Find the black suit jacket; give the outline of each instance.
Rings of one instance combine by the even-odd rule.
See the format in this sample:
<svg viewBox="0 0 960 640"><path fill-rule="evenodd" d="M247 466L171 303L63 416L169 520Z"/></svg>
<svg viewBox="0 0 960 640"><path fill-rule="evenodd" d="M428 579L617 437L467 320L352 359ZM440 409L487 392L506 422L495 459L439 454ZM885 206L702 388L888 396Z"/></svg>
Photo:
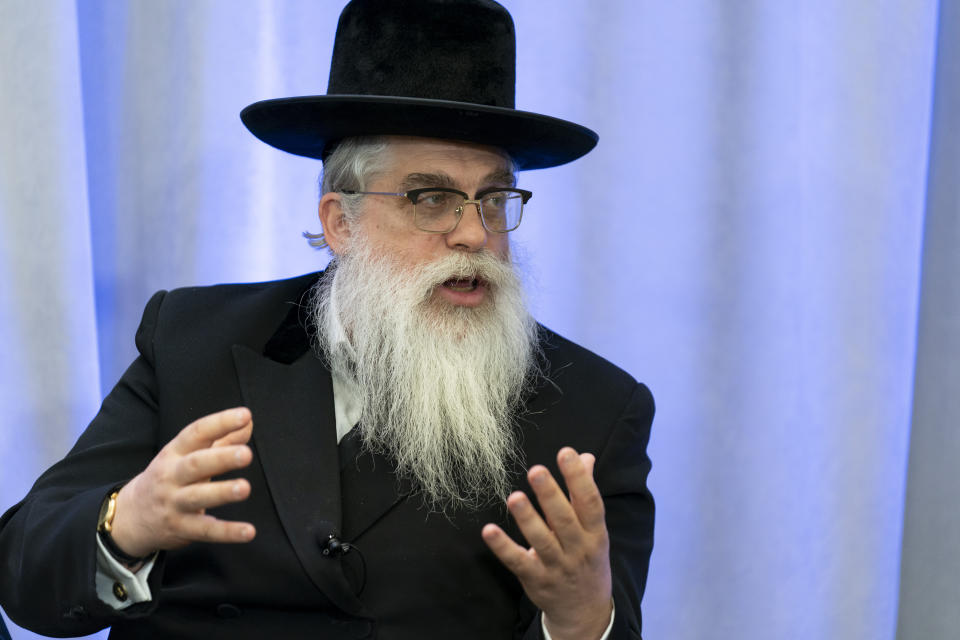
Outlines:
<svg viewBox="0 0 960 640"><path fill-rule="evenodd" d="M515 579L485 546L479 534L484 522L496 522L521 540L502 505L448 516L429 512L393 474L390 460L365 456L340 469L330 373L313 351L300 303L318 276L313 274L279 282L183 289L158 293L148 302L136 340L140 352L70 453L41 477L26 498L0 518L0 603L17 624L51 635L81 635L112 625L111 637L246 638L377 638L392 640L452 637L467 639L540 638L539 616ZM217 517L254 522L259 535L248 545L196 544L161 554L150 577L153 600L118 612L99 601L95 591L95 531L100 503L112 488L140 473L163 445L195 418L232 406L247 405L253 413L253 464L233 475L248 477L253 489L249 500L213 510ZM558 477L555 454L565 444L597 455L595 476L604 497L610 538L616 614L612 640L640 637L640 606L652 545L654 507L645 483L650 466L645 452L654 408L649 391L615 366L543 328L542 343L549 376L530 397L519 420L525 465L544 464ZM321 553L330 533L354 544L357 551L333 558ZM517 487L529 492L521 468L516 469Z"/></svg>

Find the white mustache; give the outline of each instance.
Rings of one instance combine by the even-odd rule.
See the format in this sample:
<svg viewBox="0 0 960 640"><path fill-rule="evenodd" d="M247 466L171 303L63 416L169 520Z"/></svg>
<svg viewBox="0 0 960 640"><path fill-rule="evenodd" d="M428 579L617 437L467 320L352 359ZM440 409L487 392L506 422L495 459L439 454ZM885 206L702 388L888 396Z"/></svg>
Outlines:
<svg viewBox="0 0 960 640"><path fill-rule="evenodd" d="M451 254L422 265L418 265L415 276L424 300L428 298L437 287L450 280L478 280L490 285L495 289L506 284L511 276L511 266L509 262L485 250L474 253L461 253Z"/></svg>

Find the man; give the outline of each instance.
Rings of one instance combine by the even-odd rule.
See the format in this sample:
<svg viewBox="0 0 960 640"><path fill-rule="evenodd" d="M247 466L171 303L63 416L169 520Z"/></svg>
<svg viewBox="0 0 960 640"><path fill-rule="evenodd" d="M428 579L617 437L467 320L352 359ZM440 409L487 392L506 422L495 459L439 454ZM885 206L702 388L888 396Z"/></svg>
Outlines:
<svg viewBox="0 0 960 640"><path fill-rule="evenodd" d="M257 102L241 114L251 131L277 148L325 160L319 218L334 259L326 272L279 282L159 292L148 304L136 339L140 353L69 455L43 475L28 496L0 519L0 602L16 622L48 634L80 634L111 625L113 637L300 637L629 638L640 636L640 605L652 543L653 504L644 482L650 465L644 453L654 406L647 389L602 359L539 326L528 316L510 258L508 233L518 225L530 193L515 187L516 170L561 165L590 151L597 136L579 125L513 110L513 30L509 15L498 4L480 0L393 2L355 0L342 12L326 96Z"/></svg>

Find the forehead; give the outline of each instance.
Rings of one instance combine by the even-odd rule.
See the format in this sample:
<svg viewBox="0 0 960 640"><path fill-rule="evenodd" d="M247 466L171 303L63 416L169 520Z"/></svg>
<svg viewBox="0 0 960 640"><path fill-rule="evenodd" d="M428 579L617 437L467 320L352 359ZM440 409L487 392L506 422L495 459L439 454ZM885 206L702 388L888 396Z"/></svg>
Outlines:
<svg viewBox="0 0 960 640"><path fill-rule="evenodd" d="M397 185L412 175L434 175L446 177L452 184L466 187L475 185L492 178L500 181L513 175L512 164L508 156L499 148L471 143L428 138L408 137L389 137L389 155L385 170L382 175L383 180Z"/></svg>

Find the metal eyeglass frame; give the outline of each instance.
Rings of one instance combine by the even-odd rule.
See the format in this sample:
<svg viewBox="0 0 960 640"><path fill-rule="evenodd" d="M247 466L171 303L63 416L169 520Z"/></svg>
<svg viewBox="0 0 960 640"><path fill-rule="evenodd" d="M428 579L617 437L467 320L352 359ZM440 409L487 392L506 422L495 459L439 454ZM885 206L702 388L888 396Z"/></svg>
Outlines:
<svg viewBox="0 0 960 640"><path fill-rule="evenodd" d="M492 233L507 233L516 229L522 220L523 207L533 195L530 191L515 188L497 187L492 187L480 190L475 195L474 199L470 199L467 193L456 189L444 187L424 187L410 190L406 192L381 192L346 190L339 191L346 195L379 195L404 197L410 200L414 207L414 222L420 230L429 233L443 234L452 232L458 226L463 214L464 205L471 204L476 206L483 228ZM418 198L424 193L437 191L451 193L461 196L464 200L456 209L456 219L450 228L446 230L438 230L424 229L417 224L416 207ZM501 230L489 228L482 209L482 198L486 195L499 192L506 192L518 194L521 198L521 210L516 224L510 228Z"/></svg>

